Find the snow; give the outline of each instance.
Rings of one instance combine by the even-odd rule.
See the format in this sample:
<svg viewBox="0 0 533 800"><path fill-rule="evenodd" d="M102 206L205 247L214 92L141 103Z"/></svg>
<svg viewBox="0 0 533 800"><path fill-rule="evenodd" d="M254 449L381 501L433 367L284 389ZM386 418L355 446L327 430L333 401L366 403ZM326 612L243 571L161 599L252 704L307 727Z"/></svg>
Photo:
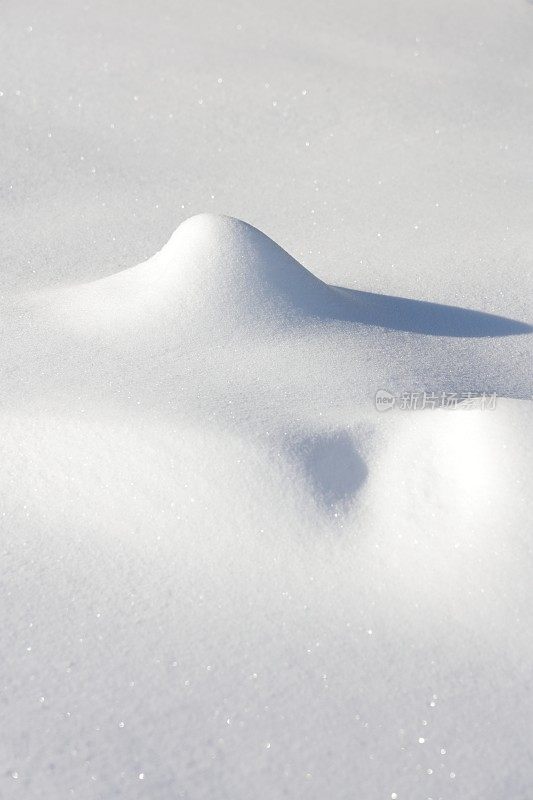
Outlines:
<svg viewBox="0 0 533 800"><path fill-rule="evenodd" d="M3 286L0 297L2 409L0 479L3 740L0 796L8 798L190 798L350 798L406 800L529 800L533 789L531 758L531 459L530 210L529 78L532 9L527 3L435 2L278 3L178 6L168 0L114 4L32 0L5 7L0 105L4 113ZM376 409L376 392L394 401L389 410Z"/></svg>

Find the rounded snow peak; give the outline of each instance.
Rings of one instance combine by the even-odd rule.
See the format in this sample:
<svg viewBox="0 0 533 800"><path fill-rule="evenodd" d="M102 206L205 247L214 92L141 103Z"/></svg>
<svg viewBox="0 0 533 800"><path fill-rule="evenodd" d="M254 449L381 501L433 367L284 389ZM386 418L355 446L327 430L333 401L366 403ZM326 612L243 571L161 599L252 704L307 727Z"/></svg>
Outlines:
<svg viewBox="0 0 533 800"><path fill-rule="evenodd" d="M228 216L205 213L191 217L180 225L157 256L157 264L153 265L167 284L171 283L177 293L194 299L195 305L205 304L206 308L223 307L234 316L241 317L251 313L263 316L262 303L282 311L304 311L317 304L318 295L329 294L329 289L270 238L246 222Z"/></svg>

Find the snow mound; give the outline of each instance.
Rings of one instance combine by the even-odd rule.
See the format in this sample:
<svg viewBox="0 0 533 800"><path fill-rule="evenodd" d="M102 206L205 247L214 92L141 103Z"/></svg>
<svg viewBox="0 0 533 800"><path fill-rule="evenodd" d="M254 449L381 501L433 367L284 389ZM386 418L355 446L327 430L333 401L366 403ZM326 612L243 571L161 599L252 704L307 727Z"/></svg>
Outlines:
<svg viewBox="0 0 533 800"><path fill-rule="evenodd" d="M94 324L108 334L110 329L152 335L155 328L164 328L167 336L173 330L184 336L197 338L216 329L219 334L244 328L255 329L267 326L278 332L293 323L340 322L433 336L462 337L487 337L517 335L531 332L530 326L518 321L469 309L367 292L328 285L315 276L266 235L246 222L227 216L204 213L192 217L181 224L161 250L145 262L89 284L60 290L60 307L70 313L74 325L89 330Z"/></svg>
<svg viewBox="0 0 533 800"><path fill-rule="evenodd" d="M164 247L150 259L134 267L91 283L62 290L63 307L76 313L85 328L91 322L130 329L137 322L143 331L151 330L157 322L181 329L182 333L216 328L226 330L251 325L271 324L278 328L290 319L335 313L336 307L344 302L333 289L314 276L267 236L245 222L230 217L205 213L192 217L181 224Z"/></svg>
<svg viewBox="0 0 533 800"><path fill-rule="evenodd" d="M160 282L190 303L205 304L224 311L236 306L240 317L249 312L255 317L261 314L263 304L285 311L298 310L312 312L336 300L330 288L301 265L269 237L246 222L231 217L206 213L192 217L181 224L161 251L139 271L139 276L150 280L147 270L155 266L160 270Z"/></svg>
<svg viewBox="0 0 533 800"><path fill-rule="evenodd" d="M301 797L304 780L310 800L324 797L333 785L335 797L407 797L415 785L424 796L449 797L450 772L471 782L460 798L477 799L495 784L497 796L528 779L527 733L532 713L507 714L511 681L519 698L528 695L520 665L531 661L530 567L526 554L531 495L527 428L531 423L531 404L509 399L531 395L527 337L507 335L521 324L470 310L338 288L323 283L257 229L232 218L202 215L184 222L161 251L142 264L88 284L56 288L3 315L0 528L9 665L5 713L17 721L3 780L20 782L29 798L56 797L76 786L82 799L94 797L94 783L72 752L90 752L90 776L98 776L104 796L176 798L176 785L196 800L212 797L214 785L236 800L248 799L261 784L263 797ZM406 410L402 397L427 391L435 399L442 393L498 392L493 410ZM395 406L381 414L373 401L378 390L391 392ZM511 743L504 752L493 744L503 739Z"/></svg>

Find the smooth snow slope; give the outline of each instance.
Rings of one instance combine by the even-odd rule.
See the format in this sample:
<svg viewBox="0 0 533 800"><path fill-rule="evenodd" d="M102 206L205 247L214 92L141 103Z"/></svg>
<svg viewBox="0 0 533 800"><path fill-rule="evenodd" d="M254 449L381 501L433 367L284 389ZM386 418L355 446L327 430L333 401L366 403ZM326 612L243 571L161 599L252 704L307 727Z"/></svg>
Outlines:
<svg viewBox="0 0 533 800"><path fill-rule="evenodd" d="M9 798L271 798L473 798L529 798L533 779L528 735L533 711L528 691L531 659L530 447L524 432L531 424L527 367L528 328L518 323L461 309L426 309L408 301L346 292L323 283L257 229L232 218L199 215L182 224L164 248L149 261L100 280L11 297L3 316L2 507L5 744L2 792ZM500 395L495 410L375 411L375 390L491 391L495 385Z"/></svg>
<svg viewBox="0 0 533 800"><path fill-rule="evenodd" d="M4 0L0 45L0 113L2 117L2 272L4 285L23 286L94 279L149 257L180 221L206 209L246 219L270 235L327 282L360 289L474 308L528 321L532 241L531 159L533 39L533 6L525 0L313 0L306 1L201 0L189 6L170 0L24 0Z"/></svg>
<svg viewBox="0 0 533 800"><path fill-rule="evenodd" d="M533 4L524 0L263 0L202 0L188 5L171 0L3 0L0 29L0 426L1 798L108 800L212 800L324 800L530 800L533 795L532 714L531 397L531 289ZM497 391L495 411L374 411L374 393Z"/></svg>

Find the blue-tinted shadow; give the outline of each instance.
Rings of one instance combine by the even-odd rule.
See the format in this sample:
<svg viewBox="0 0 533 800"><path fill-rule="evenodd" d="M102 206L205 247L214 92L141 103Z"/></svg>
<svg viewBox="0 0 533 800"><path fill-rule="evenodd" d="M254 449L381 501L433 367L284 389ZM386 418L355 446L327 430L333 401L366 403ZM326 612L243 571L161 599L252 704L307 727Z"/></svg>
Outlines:
<svg viewBox="0 0 533 800"><path fill-rule="evenodd" d="M533 326L513 319L470 309L460 307L336 287L332 287L339 301L331 304L328 310L327 316L343 320L379 326L393 330L439 336L460 337L496 337L521 335L533 332Z"/></svg>

